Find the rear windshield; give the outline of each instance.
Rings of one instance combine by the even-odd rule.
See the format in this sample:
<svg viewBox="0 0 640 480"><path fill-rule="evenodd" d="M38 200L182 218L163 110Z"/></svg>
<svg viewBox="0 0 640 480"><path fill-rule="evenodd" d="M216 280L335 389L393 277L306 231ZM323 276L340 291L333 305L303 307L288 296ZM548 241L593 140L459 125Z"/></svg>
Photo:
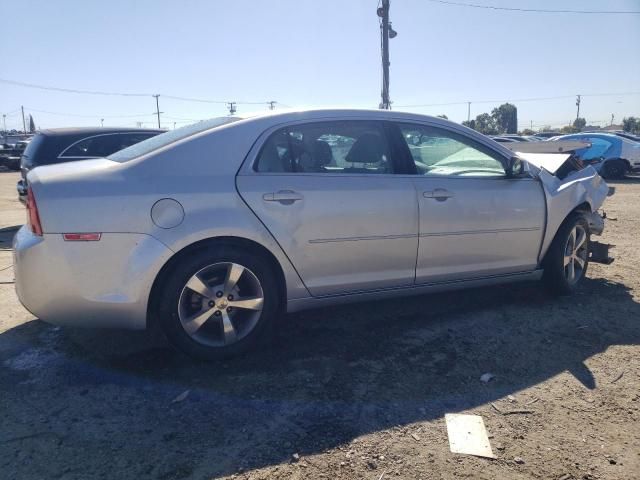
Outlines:
<svg viewBox="0 0 640 480"><path fill-rule="evenodd" d="M110 160L123 163L144 155L178 141L206 130L234 122L241 119L237 117L220 117L203 121L164 133L128 147L113 154L107 157Z"/></svg>

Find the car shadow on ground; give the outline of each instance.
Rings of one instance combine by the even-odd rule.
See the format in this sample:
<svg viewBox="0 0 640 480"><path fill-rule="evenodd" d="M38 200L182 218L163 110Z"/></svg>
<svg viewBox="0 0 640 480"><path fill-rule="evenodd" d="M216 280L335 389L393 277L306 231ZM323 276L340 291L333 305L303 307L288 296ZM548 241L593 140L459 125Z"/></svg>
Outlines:
<svg viewBox="0 0 640 480"><path fill-rule="evenodd" d="M640 307L623 284L598 278L586 280L580 293L570 297L553 298L538 284L522 284L382 301L300 313L286 317L274 337L261 350L238 359L214 363L198 363L169 348L157 333L59 329L34 320L0 335L4 364L0 371L1 384L13 386L2 405L4 437L49 431L57 454L45 463L35 455L26 467L36 472L65 472L64 468L91 469L107 452L118 461L110 465L110 474L124 479L148 475L160 478L215 477L287 462L293 453L305 456L341 446L364 434L442 417L445 413L473 409L544 381L566 370L572 373L586 391L600 387L584 361L611 346L640 343ZM485 385L478 378L489 371L496 379ZM26 421L25 405L35 413L36 420Z"/></svg>

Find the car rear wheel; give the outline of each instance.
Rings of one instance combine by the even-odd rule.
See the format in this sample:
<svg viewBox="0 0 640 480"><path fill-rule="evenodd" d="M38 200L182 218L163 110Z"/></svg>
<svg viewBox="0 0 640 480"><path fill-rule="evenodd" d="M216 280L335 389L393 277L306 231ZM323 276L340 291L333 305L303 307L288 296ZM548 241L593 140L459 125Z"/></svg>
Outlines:
<svg viewBox="0 0 640 480"><path fill-rule="evenodd" d="M611 160L606 162L603 167L603 177L606 179L623 179L626 174L628 169L627 165L625 161L620 159L615 160Z"/></svg>
<svg viewBox="0 0 640 480"><path fill-rule="evenodd" d="M186 353L196 357L209 360L225 358L243 353L255 346L268 330L278 310L278 285L268 262L261 257L230 246L222 246L218 248L203 250L183 260L168 276L161 293L162 297L158 313L163 330L172 344Z"/></svg>
<svg viewBox="0 0 640 480"><path fill-rule="evenodd" d="M573 214L562 224L550 246L543 263L544 273L543 280L553 293L564 295L572 293L576 290L585 278L589 262L589 253L590 235L588 223L580 214Z"/></svg>

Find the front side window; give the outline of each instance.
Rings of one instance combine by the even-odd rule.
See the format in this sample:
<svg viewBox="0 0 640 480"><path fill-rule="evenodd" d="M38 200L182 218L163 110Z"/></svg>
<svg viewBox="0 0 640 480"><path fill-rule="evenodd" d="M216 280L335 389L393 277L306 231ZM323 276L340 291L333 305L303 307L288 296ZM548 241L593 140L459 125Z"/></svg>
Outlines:
<svg viewBox="0 0 640 480"><path fill-rule="evenodd" d="M257 172L274 173L333 173L370 174L393 173L393 167L390 155L390 149L381 123L365 121L333 121L331 122L319 122L293 126L281 129L270 136L260 151L255 168Z"/></svg>
<svg viewBox="0 0 640 480"><path fill-rule="evenodd" d="M462 135L439 128L427 126L410 124L399 124L400 131L407 144L418 173L427 176L450 176L461 177L465 176L484 177L504 177L506 173L500 155Z"/></svg>

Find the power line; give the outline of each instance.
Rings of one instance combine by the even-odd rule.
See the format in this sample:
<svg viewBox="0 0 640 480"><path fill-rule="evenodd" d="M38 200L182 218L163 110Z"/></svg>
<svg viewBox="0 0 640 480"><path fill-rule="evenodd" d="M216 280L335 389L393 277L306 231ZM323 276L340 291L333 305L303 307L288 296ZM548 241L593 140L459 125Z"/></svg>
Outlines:
<svg viewBox="0 0 640 480"><path fill-rule="evenodd" d="M445 0L426 0L434 3L438 3L448 5L463 7L508 11L535 13L561 13L584 14L640 14L640 11L624 11L580 10L574 10L562 9L558 10L538 9L507 7L502 7L490 5L484 5L468 3L457 2Z"/></svg>
<svg viewBox="0 0 640 480"><path fill-rule="evenodd" d="M144 97L151 96L151 94L135 93L125 93L111 92L99 91L83 90L53 87L21 82L0 78L0 83L2 83L30 88L53 91L58 91L67 93L86 94L92 95L115 96L138 97Z"/></svg>
<svg viewBox="0 0 640 480"><path fill-rule="evenodd" d="M24 107L29 111L39 113L49 114L53 115L74 117L87 118L130 118L151 116L155 116L156 112L140 114L112 115L98 115L100 114L93 115L79 114L59 112L55 112L43 110L36 109L26 106Z"/></svg>
<svg viewBox="0 0 640 480"><path fill-rule="evenodd" d="M74 89L47 86L23 82L0 78L0 83L29 88L51 91L57 91L67 93L106 96L142 97L153 97L157 94L147 93L135 93L113 92L88 90ZM185 101L194 102L220 104L226 104L231 103L227 100L217 100L197 98L176 96L160 94L164 98ZM269 105L272 101L234 101L235 104L254 105Z"/></svg>

